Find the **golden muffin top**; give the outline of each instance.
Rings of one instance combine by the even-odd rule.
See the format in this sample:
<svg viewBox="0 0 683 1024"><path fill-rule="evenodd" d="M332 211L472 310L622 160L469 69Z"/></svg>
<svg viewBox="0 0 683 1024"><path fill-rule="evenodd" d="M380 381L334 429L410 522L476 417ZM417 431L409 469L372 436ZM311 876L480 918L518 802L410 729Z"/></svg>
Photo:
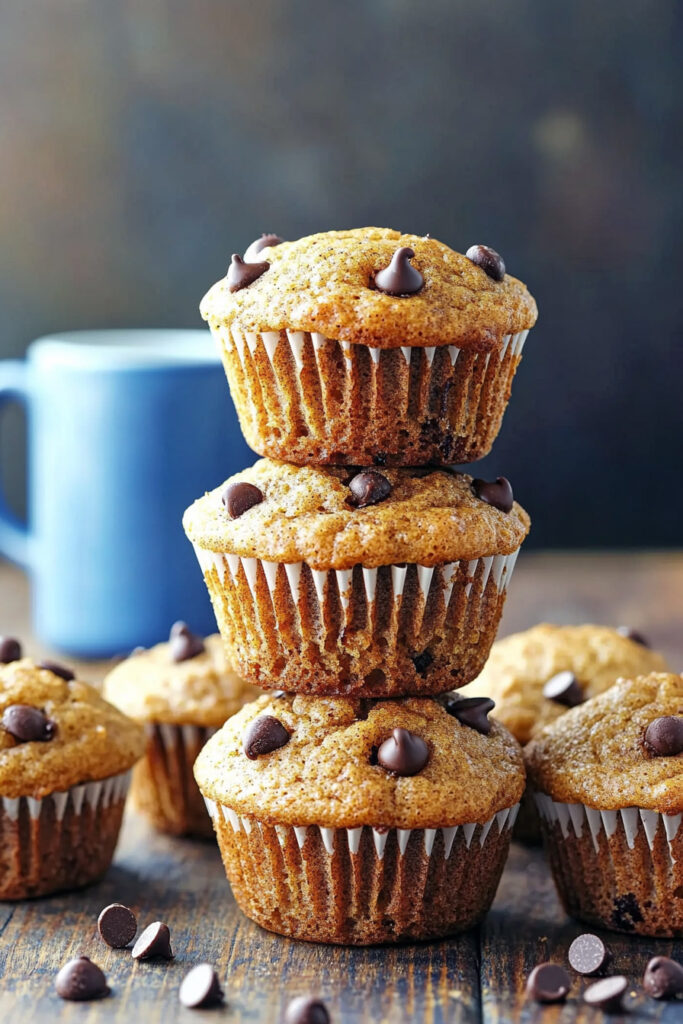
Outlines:
<svg viewBox="0 0 683 1024"><path fill-rule="evenodd" d="M506 274L498 281L470 259L433 238L406 234L390 229L369 227L355 230L325 232L264 248L253 259L270 265L255 280L233 292L227 276L212 287L200 305L202 316L214 327L231 324L245 331L292 329L319 333L331 339L383 348L447 345L486 351L494 347L504 335L532 327L538 317L535 301L521 282ZM394 295L381 291L375 276L389 266L398 248L407 247L415 254L408 262L424 280L418 291L404 295Z"/></svg>

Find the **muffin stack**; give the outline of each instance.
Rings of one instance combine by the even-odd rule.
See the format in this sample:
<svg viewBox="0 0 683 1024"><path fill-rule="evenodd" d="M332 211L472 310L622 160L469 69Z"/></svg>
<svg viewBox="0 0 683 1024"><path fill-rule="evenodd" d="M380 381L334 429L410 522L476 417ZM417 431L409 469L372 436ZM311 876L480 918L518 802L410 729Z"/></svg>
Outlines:
<svg viewBox="0 0 683 1024"><path fill-rule="evenodd" d="M530 522L504 477L488 483L445 466L485 456L498 432L525 337L536 318L535 302L492 250L476 245L464 257L435 240L374 228L316 235L290 243L265 235L233 260L226 278L209 291L201 308L220 346L246 440L265 458L194 503L183 522L198 555L230 662L246 680L272 692L247 705L210 739L197 760L195 774L210 811L234 894L245 913L267 928L298 938L357 944L443 936L470 926L488 910L502 870L525 777L519 745L505 729L487 717L493 703L485 698L462 699L450 691L471 681L484 665L497 630L510 577Z"/></svg>

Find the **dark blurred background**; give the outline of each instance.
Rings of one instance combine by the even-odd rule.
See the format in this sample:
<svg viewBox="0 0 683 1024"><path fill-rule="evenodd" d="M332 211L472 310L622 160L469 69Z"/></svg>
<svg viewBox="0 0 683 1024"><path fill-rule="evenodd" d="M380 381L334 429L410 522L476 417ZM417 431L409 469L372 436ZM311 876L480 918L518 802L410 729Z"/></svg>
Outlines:
<svg viewBox="0 0 683 1024"><path fill-rule="evenodd" d="M0 355L19 356L34 337L54 330L103 326L197 326L199 298L238 252L263 230L291 238L319 230L375 224L433 235L462 251L475 241L493 245L538 299L541 320L529 339L500 439L479 472L508 475L535 520L530 543L538 547L680 545L682 538L683 228L683 6L675 0L581 0L563 4L539 0L410 0L347 0L343 3L207 0L0 0ZM16 507L21 507L24 489L21 417L10 413L1 446L5 479Z"/></svg>

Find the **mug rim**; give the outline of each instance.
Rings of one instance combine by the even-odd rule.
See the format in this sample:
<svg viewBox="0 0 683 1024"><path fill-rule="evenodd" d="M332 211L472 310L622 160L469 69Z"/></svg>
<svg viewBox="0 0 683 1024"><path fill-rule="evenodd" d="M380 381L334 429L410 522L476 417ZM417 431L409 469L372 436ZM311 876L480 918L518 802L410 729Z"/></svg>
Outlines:
<svg viewBox="0 0 683 1024"><path fill-rule="evenodd" d="M43 365L90 369L116 370L121 369L159 369L194 366L214 366L220 364L220 357L209 331L190 328L106 328L102 329L85 329L44 335L32 342L27 349L27 356Z"/></svg>

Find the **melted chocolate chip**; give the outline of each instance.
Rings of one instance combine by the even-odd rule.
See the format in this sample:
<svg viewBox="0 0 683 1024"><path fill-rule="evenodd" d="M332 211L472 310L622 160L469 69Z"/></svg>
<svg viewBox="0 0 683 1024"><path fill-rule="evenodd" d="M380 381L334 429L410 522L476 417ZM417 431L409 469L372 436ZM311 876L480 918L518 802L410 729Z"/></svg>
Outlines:
<svg viewBox="0 0 683 1024"><path fill-rule="evenodd" d="M433 662L433 657L429 651L425 650L423 652L413 655L411 661L412 659L416 672L420 675L424 675Z"/></svg>
<svg viewBox="0 0 683 1024"><path fill-rule="evenodd" d="M575 675L570 671L566 670L557 673L547 680L543 687L543 697L568 707L573 707L583 703L584 698L582 689Z"/></svg>
<svg viewBox="0 0 683 1024"><path fill-rule="evenodd" d="M627 931L633 931L635 924L643 921L643 916L635 894L630 892L617 896L613 901L612 921L614 925L618 930Z"/></svg>
<svg viewBox="0 0 683 1024"><path fill-rule="evenodd" d="M444 704L446 711L453 716L462 724L474 729L480 733L486 735L490 733L492 724L488 718L488 714L495 708L495 703L491 698L479 697L461 698L455 697L447 700Z"/></svg>
<svg viewBox="0 0 683 1024"><path fill-rule="evenodd" d="M648 725L644 737L644 742L646 747L653 756L676 756L683 753L683 717L675 716L664 716L656 719Z"/></svg>
<svg viewBox="0 0 683 1024"><path fill-rule="evenodd" d="M472 262L483 270L492 279L499 282L503 281L506 271L505 264L500 254L490 247L483 245L473 245L467 251L465 255Z"/></svg>
<svg viewBox="0 0 683 1024"><path fill-rule="evenodd" d="M48 660L39 662L38 667L45 670L46 670L66 681L72 681L75 677L74 671L56 662Z"/></svg>
<svg viewBox="0 0 683 1024"><path fill-rule="evenodd" d="M512 487L508 479L504 477L497 477L494 483L477 478L472 481L473 491L476 497L505 513L509 513L512 509L514 500Z"/></svg>
<svg viewBox="0 0 683 1024"><path fill-rule="evenodd" d="M543 963L536 966L529 975L526 987L528 997L540 1003L548 1004L564 1001L571 987L571 980L567 972L561 965L550 963Z"/></svg>
<svg viewBox="0 0 683 1024"><path fill-rule="evenodd" d="M420 737L403 728L395 728L390 737L379 746L377 753L377 760L379 765L392 774L404 777L415 775L423 769L429 758L429 748L425 741Z"/></svg>
<svg viewBox="0 0 683 1024"><path fill-rule="evenodd" d="M180 663L202 654L205 650L205 645L203 639L191 631L185 622L177 621L171 628L169 640L171 657L174 662Z"/></svg>
<svg viewBox="0 0 683 1024"><path fill-rule="evenodd" d="M359 473L352 478L348 485L352 495L352 504L359 509L376 504L388 498L392 489L391 483L382 473L372 468Z"/></svg>
<svg viewBox="0 0 683 1024"><path fill-rule="evenodd" d="M648 962L643 979L643 987L646 993L656 999L672 999L683 995L683 965L665 956L656 956Z"/></svg>
<svg viewBox="0 0 683 1024"><path fill-rule="evenodd" d="M238 291L248 286L258 279L269 269L270 265L267 261L251 263L246 262L237 254L233 254L231 258L231 264L227 273L227 282L229 291L233 293Z"/></svg>
<svg viewBox="0 0 683 1024"><path fill-rule="evenodd" d="M330 1017L325 1005L321 1000L305 996L296 998L289 1003L285 1013L284 1024L329 1024Z"/></svg>
<svg viewBox="0 0 683 1024"><path fill-rule="evenodd" d="M53 739L56 731L56 724L39 709L28 705L17 704L6 707L2 717L2 727L19 742L47 742Z"/></svg>
<svg viewBox="0 0 683 1024"><path fill-rule="evenodd" d="M56 993L63 999L73 1001L88 1001L108 995L109 991L105 976L101 969L87 957L81 956L70 961L63 966L58 973L55 980Z"/></svg>
<svg viewBox="0 0 683 1024"><path fill-rule="evenodd" d="M246 482L237 482L228 485L223 494L222 501L229 515L233 519L239 518L253 507L265 500L263 492L256 486Z"/></svg>
<svg viewBox="0 0 683 1024"><path fill-rule="evenodd" d="M250 244L244 253L243 259L247 264L256 262L258 256L263 249L267 247L274 247L282 243L284 240L275 234L265 233Z"/></svg>
<svg viewBox="0 0 683 1024"><path fill-rule="evenodd" d="M113 948L125 948L135 937L137 930L137 920L135 915L129 908L122 904L115 903L104 908L99 915L97 924L99 933L104 942Z"/></svg>
<svg viewBox="0 0 683 1024"><path fill-rule="evenodd" d="M416 255L410 247L399 247L394 254L388 267L381 270L375 275L374 283L378 290L396 297L404 297L418 292L424 286L424 279L422 275L409 261Z"/></svg>
<svg viewBox="0 0 683 1024"><path fill-rule="evenodd" d="M578 936L571 944L568 951L568 960L572 968L580 974L585 975L595 975L603 968L609 957L609 953L602 940L596 935L589 933L585 933Z"/></svg>
<svg viewBox="0 0 683 1024"><path fill-rule="evenodd" d="M591 1006L598 1008L608 1013L619 1013L623 1008L623 998L628 988L628 979L623 976L615 976L600 980L587 988L583 994L584 1002Z"/></svg>
<svg viewBox="0 0 683 1024"><path fill-rule="evenodd" d="M272 715L262 715L251 722L247 728L244 737L243 748L244 752L249 759L254 760L260 756L268 754L286 745L290 739L290 734L280 721Z"/></svg>
<svg viewBox="0 0 683 1024"><path fill-rule="evenodd" d="M150 959L154 958L173 959L174 955L171 948L170 933L168 926L161 922L154 922L145 929L136 941L131 954L134 959Z"/></svg>
<svg viewBox="0 0 683 1024"><path fill-rule="evenodd" d="M622 636L642 646L649 648L650 645L647 639L638 631L627 626L618 626L616 631Z"/></svg>
<svg viewBox="0 0 683 1024"><path fill-rule="evenodd" d="M217 974L214 968L209 964L203 963L191 969L182 981L179 992L179 999L181 1004L189 1008L203 1008L220 1005L224 1000L224 994Z"/></svg>
<svg viewBox="0 0 683 1024"><path fill-rule="evenodd" d="M22 656L22 649L19 641L11 637L0 637L0 663L5 664L20 660Z"/></svg>

